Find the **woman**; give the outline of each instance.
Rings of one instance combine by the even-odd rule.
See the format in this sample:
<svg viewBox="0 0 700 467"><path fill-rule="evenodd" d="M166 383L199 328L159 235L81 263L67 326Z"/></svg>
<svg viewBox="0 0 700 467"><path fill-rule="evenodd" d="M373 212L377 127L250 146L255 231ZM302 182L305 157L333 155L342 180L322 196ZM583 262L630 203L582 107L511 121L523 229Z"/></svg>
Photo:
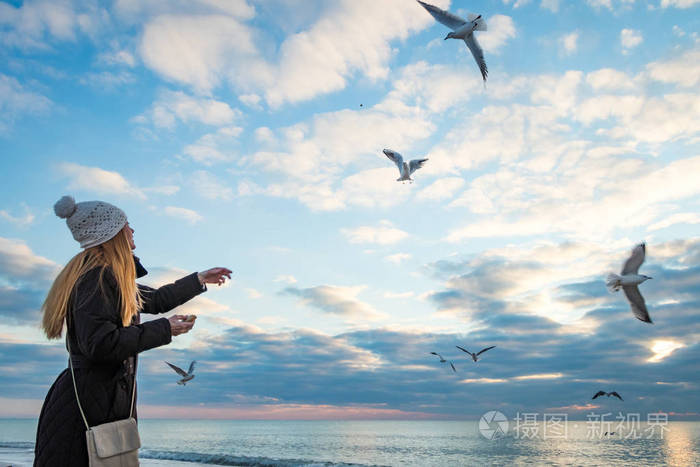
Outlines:
<svg viewBox="0 0 700 467"><path fill-rule="evenodd" d="M43 328L49 339L60 339L65 322L67 345L74 368L78 394L89 425L93 426L129 417L136 366L136 355L140 352L170 343L173 336L188 332L194 324L181 315L157 319L140 324L139 312L155 314L168 312L206 290L206 283L221 285L232 272L225 268L215 268L199 273L193 273L175 282L156 289L136 284L136 278L144 276L146 271L131 251L135 248L133 233L122 210L106 202L94 201L75 203L72 197L65 196L53 206L57 215L65 219L73 236L84 250L72 258L56 278L43 305ZM39 420L35 449L34 466L88 466L85 434L86 428L79 411L70 371L66 369L58 377L47 394Z"/></svg>

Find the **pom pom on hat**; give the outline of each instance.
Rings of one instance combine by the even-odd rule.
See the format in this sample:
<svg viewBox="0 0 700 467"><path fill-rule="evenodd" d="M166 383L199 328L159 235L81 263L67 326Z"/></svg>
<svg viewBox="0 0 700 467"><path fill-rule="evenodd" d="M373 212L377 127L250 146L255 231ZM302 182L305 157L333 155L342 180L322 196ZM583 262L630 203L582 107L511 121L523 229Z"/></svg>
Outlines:
<svg viewBox="0 0 700 467"><path fill-rule="evenodd" d="M54 204L54 211L57 216L61 218L66 219L72 215L76 211L77 207L74 198L70 196L64 196Z"/></svg>

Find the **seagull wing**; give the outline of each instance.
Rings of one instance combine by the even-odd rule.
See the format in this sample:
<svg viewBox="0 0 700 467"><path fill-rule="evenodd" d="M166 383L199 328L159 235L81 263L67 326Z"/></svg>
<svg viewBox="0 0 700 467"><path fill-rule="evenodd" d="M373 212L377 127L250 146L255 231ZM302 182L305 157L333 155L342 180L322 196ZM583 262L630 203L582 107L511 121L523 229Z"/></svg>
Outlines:
<svg viewBox="0 0 700 467"><path fill-rule="evenodd" d="M451 361L449 362L453 370L453 372L456 372L456 369L452 362Z"/></svg>
<svg viewBox="0 0 700 467"><path fill-rule="evenodd" d="M614 392L612 392L608 394L618 398L622 401L623 401L623 399L618 393L613 391Z"/></svg>
<svg viewBox="0 0 700 467"><path fill-rule="evenodd" d="M607 394L603 391L598 391L592 398L592 399L596 399L598 397Z"/></svg>
<svg viewBox="0 0 700 467"><path fill-rule="evenodd" d="M484 349L483 349L476 354L477 356L497 346L491 346L489 347L488 347Z"/></svg>
<svg viewBox="0 0 700 467"><path fill-rule="evenodd" d="M467 46L471 52L479 68L484 82L487 80L488 71L483 54L483 51L477 41L473 33L464 39Z"/></svg>
<svg viewBox="0 0 700 467"><path fill-rule="evenodd" d="M644 261L645 257L645 244L643 243L634 248L630 257L625 263L622 270L622 275L629 274L637 274L639 268Z"/></svg>
<svg viewBox="0 0 700 467"><path fill-rule="evenodd" d="M192 375L195 367L196 361L192 361L189 367L188 371L188 375Z"/></svg>
<svg viewBox="0 0 700 467"><path fill-rule="evenodd" d="M473 356L473 354L467 350L459 346L455 346L459 349L468 354Z"/></svg>
<svg viewBox="0 0 700 467"><path fill-rule="evenodd" d="M429 352L432 354L438 356L442 361L442 356L439 354L435 352Z"/></svg>
<svg viewBox="0 0 700 467"><path fill-rule="evenodd" d="M402 171L403 161L403 157L398 153L392 150L388 149L384 149L383 151L386 156L396 164L400 172Z"/></svg>
<svg viewBox="0 0 700 467"><path fill-rule="evenodd" d="M176 372L180 375L184 377L188 376L188 374L183 370L181 368L166 361L165 363L168 365Z"/></svg>
<svg viewBox="0 0 700 467"><path fill-rule="evenodd" d="M464 19L449 12L427 3L417 0L419 4L421 4L437 21L453 30L457 29L467 23Z"/></svg>
<svg viewBox="0 0 700 467"><path fill-rule="evenodd" d="M630 286L623 286L622 289L630 304L632 311L636 318L644 322L652 323L644 299L636 285Z"/></svg>
<svg viewBox="0 0 700 467"><path fill-rule="evenodd" d="M429 159L425 158L427 159L419 159L411 160L409 164L409 175L416 171L417 170L423 167L424 163Z"/></svg>

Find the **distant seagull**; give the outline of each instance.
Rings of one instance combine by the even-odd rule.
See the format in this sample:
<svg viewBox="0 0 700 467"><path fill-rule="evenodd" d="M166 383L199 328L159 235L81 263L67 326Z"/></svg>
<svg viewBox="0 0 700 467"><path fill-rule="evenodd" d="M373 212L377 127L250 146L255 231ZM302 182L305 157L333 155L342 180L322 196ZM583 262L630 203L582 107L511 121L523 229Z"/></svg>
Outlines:
<svg viewBox="0 0 700 467"><path fill-rule="evenodd" d="M413 180L410 177L415 171L421 168L428 159L416 159L412 160L408 163L404 162L401 154L390 149L383 149L383 153L398 166L400 177L395 181L403 181L401 182L410 181L412 184Z"/></svg>
<svg viewBox="0 0 700 467"><path fill-rule="evenodd" d="M622 401L623 401L623 398L616 392L615 391L606 393L605 391L598 391L592 398L592 399L596 399L596 398L601 396L605 396L609 397L612 396L616 397Z"/></svg>
<svg viewBox="0 0 700 467"><path fill-rule="evenodd" d="M456 372L456 369L452 362L450 361L445 360L441 355L435 352L430 352L430 353L439 357L441 363L445 363L445 362L449 363L454 372Z"/></svg>
<svg viewBox="0 0 700 467"><path fill-rule="evenodd" d="M487 26L481 15L469 14L466 21L462 18L442 9L424 2L417 0L437 21L453 30L446 35L445 40L450 38L463 40L471 52L480 70L484 83L486 82L488 71L484 58L482 50L473 33L475 31L487 31Z"/></svg>
<svg viewBox="0 0 700 467"><path fill-rule="evenodd" d="M195 376L193 373L196 361L192 361L187 372L186 373L183 369L166 361L165 363L170 366L173 370L183 377L183 378L176 383L179 385L185 385L188 381L192 380Z"/></svg>
<svg viewBox="0 0 700 467"><path fill-rule="evenodd" d="M491 346L484 349L483 349L477 353L472 353L465 349L459 346L455 346L464 352L465 352L471 356L474 362L477 362L478 358L479 355L497 346Z"/></svg>
<svg viewBox="0 0 700 467"><path fill-rule="evenodd" d="M645 244L643 243L638 245L634 248L630 257L625 263L620 275L614 274L609 274L606 281L606 285L611 292L618 291L621 287L630 304L631 309L636 318L644 322L652 323L644 299L637 286L652 277L637 274L639 268L644 261L645 257Z"/></svg>

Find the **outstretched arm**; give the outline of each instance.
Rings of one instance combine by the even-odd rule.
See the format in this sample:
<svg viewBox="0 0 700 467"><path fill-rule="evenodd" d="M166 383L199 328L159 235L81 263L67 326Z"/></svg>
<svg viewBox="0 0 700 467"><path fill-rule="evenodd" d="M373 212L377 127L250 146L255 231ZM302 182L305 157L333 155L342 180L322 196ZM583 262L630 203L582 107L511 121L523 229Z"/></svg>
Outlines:
<svg viewBox="0 0 700 467"><path fill-rule="evenodd" d="M156 314L165 313L188 301L206 290L206 286L198 280L198 273L193 273L170 284L165 285L158 288L154 288L139 284L138 286L143 302L142 313Z"/></svg>
<svg viewBox="0 0 700 467"><path fill-rule="evenodd" d="M178 280L173 283L162 286L156 289L142 285L138 285L144 304L141 312L153 314L165 313L188 301L203 292L207 290L206 284L214 284L221 285L225 282L226 278L231 278L232 271L226 268L221 267L213 268L197 273L193 273Z"/></svg>

